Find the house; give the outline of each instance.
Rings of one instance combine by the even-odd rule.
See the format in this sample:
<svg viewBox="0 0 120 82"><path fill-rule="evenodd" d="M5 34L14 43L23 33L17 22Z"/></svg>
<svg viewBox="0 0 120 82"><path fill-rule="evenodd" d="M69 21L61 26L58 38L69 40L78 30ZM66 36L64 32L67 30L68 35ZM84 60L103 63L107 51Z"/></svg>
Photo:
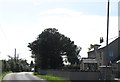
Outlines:
<svg viewBox="0 0 120 82"><path fill-rule="evenodd" d="M118 78L120 78L120 69L119 71L120 67L120 60L117 61L118 67Z"/></svg>
<svg viewBox="0 0 120 82"><path fill-rule="evenodd" d="M104 47L102 48L99 49L99 48L92 50L94 51L89 51L88 53L88 57L89 59L94 58L97 62L98 67L105 64L105 57L104 56L105 48Z"/></svg>
<svg viewBox="0 0 120 82"><path fill-rule="evenodd" d="M98 48L88 52L88 58L95 58L97 62L98 66L107 65L105 64L110 65L112 63L114 63L118 60L120 59L120 49L119 51L120 47L120 37L119 37L113 41L112 42L108 44L108 55L107 52L107 47L106 46L99 48L101 47L96 47ZM96 44L95 46L97 46Z"/></svg>
<svg viewBox="0 0 120 82"><path fill-rule="evenodd" d="M114 77L119 78L120 78L120 69L119 71L120 67L120 60L116 61L118 62L112 64L112 68Z"/></svg>
<svg viewBox="0 0 120 82"><path fill-rule="evenodd" d="M97 69L97 61L95 59L83 58L81 60L80 66L80 70L89 71L96 71Z"/></svg>
<svg viewBox="0 0 120 82"><path fill-rule="evenodd" d="M104 54L104 49L105 51L104 47L102 48L98 48L102 45L95 44L93 45L91 45L91 49L88 53L88 58L82 58L81 60L80 69L83 70L93 70L91 71L95 70L93 71L99 70L99 66L101 66L105 64L104 61L105 61Z"/></svg>
<svg viewBox="0 0 120 82"><path fill-rule="evenodd" d="M82 70L94 70L92 68L93 65L95 65L96 68L94 69L95 71L97 67L97 70L100 70L102 66L103 67L107 65L109 66L113 66L112 67L113 72L118 72L118 68L120 68L119 63L118 64L116 63L119 59L120 61L120 37L119 37L117 38L113 41L111 43L110 42L106 48L106 46L102 46L97 44L92 45L92 49L88 52L88 57L87 58L83 58L81 59L80 68Z"/></svg>
<svg viewBox="0 0 120 82"><path fill-rule="evenodd" d="M120 69L120 60L118 60L116 63L118 64L118 69ZM119 70L120 71L120 70Z"/></svg>
<svg viewBox="0 0 120 82"><path fill-rule="evenodd" d="M107 61L109 62L110 60L113 64L114 63L119 60L120 60L120 37L118 37L118 38L111 42L108 46L108 54L105 56L107 56ZM106 50L105 53L106 54ZM105 48L106 48L106 47L105 46Z"/></svg>

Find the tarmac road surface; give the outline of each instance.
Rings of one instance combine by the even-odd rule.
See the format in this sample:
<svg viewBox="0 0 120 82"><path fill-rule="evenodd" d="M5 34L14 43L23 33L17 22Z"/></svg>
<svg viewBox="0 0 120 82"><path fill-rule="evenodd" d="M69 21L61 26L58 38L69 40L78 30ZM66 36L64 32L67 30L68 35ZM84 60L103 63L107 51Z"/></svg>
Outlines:
<svg viewBox="0 0 120 82"><path fill-rule="evenodd" d="M43 79L33 75L32 72L18 72L16 73L10 73L8 74L4 77L2 82L50 82Z"/></svg>

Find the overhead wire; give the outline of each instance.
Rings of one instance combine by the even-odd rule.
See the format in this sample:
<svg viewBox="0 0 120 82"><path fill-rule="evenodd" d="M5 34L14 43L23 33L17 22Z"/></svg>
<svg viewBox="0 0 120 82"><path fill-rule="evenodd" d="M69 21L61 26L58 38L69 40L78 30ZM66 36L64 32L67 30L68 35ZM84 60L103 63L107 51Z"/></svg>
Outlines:
<svg viewBox="0 0 120 82"><path fill-rule="evenodd" d="M4 30L1 26L0 24L0 31L2 35L4 40L2 40L5 41L5 44L3 43L1 43L5 45L4 46L1 46L0 44L1 49L4 47L5 46L5 49L9 51L11 49L7 47L11 47L11 44L8 39L5 32L4 31ZM8 56L7 55L6 52L4 52L3 51L4 55ZM3 52L2 51L0 49L1 54ZM1 36L0 39L1 40ZM3 57L3 59L4 59L4 58ZM2 42L2 41L1 41L1 42Z"/></svg>
<svg viewBox="0 0 120 82"><path fill-rule="evenodd" d="M1 26L0 24L0 29L2 34L4 38L7 43L8 47L9 45L9 41L2 27Z"/></svg>

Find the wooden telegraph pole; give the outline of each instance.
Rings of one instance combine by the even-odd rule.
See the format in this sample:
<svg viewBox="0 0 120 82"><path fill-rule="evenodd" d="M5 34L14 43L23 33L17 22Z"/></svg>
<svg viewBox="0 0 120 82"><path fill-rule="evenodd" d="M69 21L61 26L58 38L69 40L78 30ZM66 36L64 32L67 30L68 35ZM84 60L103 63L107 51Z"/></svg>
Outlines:
<svg viewBox="0 0 120 82"><path fill-rule="evenodd" d="M107 55L109 54L108 47L108 41L109 29L109 8L110 0L108 0L107 15L107 31L106 44L106 63L105 76L105 80L107 80L107 64L108 66Z"/></svg>
<svg viewBox="0 0 120 82"><path fill-rule="evenodd" d="M16 47L15 50L14 57L16 63Z"/></svg>

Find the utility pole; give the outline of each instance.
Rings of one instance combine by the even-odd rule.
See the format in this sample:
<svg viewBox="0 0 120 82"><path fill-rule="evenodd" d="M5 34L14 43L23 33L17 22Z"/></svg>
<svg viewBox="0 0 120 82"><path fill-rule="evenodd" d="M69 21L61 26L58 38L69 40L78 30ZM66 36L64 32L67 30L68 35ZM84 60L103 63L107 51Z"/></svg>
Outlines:
<svg viewBox="0 0 120 82"><path fill-rule="evenodd" d="M19 54L17 54L17 61L19 58Z"/></svg>
<svg viewBox="0 0 120 82"><path fill-rule="evenodd" d="M105 76L105 80L107 80L107 64L108 66L107 57L108 53L109 55L108 48L108 41L109 29L109 7L110 1L108 0L107 15L107 31L106 44L106 55L105 60L106 58L105 62L106 60L105 65L106 63Z"/></svg>
<svg viewBox="0 0 120 82"><path fill-rule="evenodd" d="M16 47L15 50L14 57L16 63Z"/></svg>
<svg viewBox="0 0 120 82"><path fill-rule="evenodd" d="M14 55L14 59L15 65L14 71L16 72L17 71L17 67L16 66L17 66L16 55L16 49L15 47Z"/></svg>

